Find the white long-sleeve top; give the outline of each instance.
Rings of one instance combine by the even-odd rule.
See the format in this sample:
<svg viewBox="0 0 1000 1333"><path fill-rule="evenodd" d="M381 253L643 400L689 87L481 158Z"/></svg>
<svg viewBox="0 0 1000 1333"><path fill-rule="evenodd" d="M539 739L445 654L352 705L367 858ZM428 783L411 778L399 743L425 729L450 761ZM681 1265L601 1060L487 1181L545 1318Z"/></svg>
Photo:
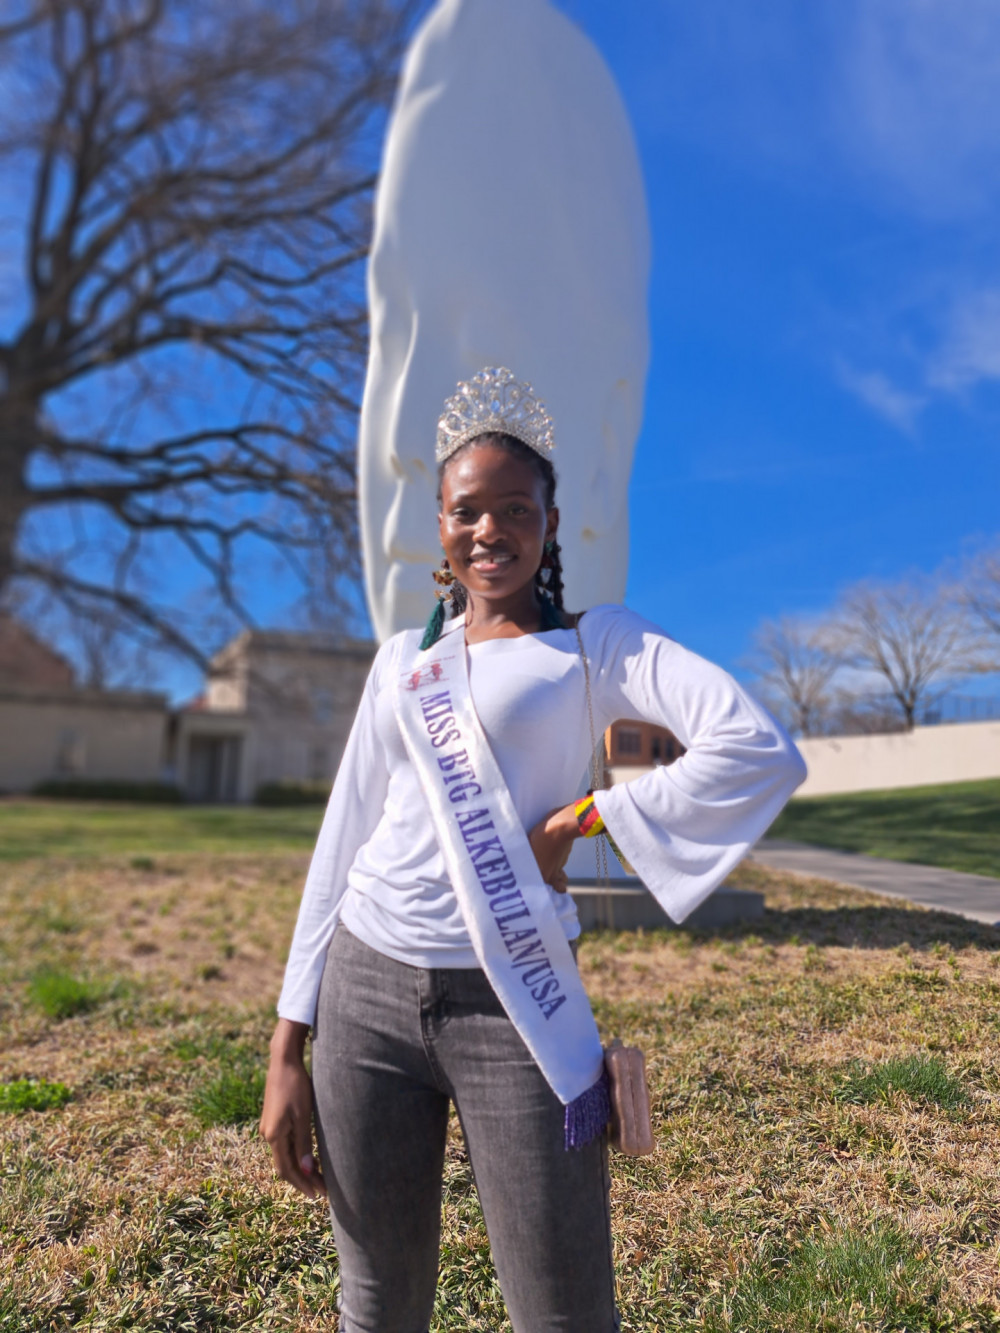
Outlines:
<svg viewBox="0 0 1000 1333"><path fill-rule="evenodd" d="M673 919L679 922L713 890L767 828L805 775L804 763L783 728L724 671L687 650L643 618L616 604L589 609L578 624L589 663L595 734L599 737L615 719L640 720L667 727L688 750L673 763L596 794L597 808L624 855ZM375 658L335 782L309 870L278 1007L281 1017L312 1024L326 952L338 919L368 945L396 960L420 967L473 967L478 965L437 841L429 807L397 726L392 695L401 670L402 634L386 641ZM472 700L525 829L585 790L591 749L584 670L574 630L555 630L517 638L491 640L467 646ZM552 893L568 939L580 933L572 898ZM465 632L459 618L445 627L448 634Z"/></svg>

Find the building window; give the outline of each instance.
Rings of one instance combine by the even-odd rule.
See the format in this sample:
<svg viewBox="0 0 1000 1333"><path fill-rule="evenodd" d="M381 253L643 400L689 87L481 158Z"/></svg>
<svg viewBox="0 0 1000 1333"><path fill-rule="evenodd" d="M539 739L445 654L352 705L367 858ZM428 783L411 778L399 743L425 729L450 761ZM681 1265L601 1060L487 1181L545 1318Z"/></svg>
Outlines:
<svg viewBox="0 0 1000 1333"><path fill-rule="evenodd" d="M654 761L659 761L661 758L661 739L657 736L653 736L651 742L651 756Z"/></svg>
<svg viewBox="0 0 1000 1333"><path fill-rule="evenodd" d="M313 781L321 781L330 778L329 752L326 746L312 747L309 756L309 779Z"/></svg>
<svg viewBox="0 0 1000 1333"><path fill-rule="evenodd" d="M331 722L333 715L333 695L331 690L326 688L314 688L313 693L313 712L315 721L321 725L326 725Z"/></svg>
<svg viewBox="0 0 1000 1333"><path fill-rule="evenodd" d="M628 755L633 756L641 754L642 746L641 732L637 728L627 727L622 727L618 730L616 743L618 755Z"/></svg>
<svg viewBox="0 0 1000 1333"><path fill-rule="evenodd" d="M57 771L62 775L76 776L84 773L86 766L86 741L84 737L74 730L64 730L60 737L57 755Z"/></svg>

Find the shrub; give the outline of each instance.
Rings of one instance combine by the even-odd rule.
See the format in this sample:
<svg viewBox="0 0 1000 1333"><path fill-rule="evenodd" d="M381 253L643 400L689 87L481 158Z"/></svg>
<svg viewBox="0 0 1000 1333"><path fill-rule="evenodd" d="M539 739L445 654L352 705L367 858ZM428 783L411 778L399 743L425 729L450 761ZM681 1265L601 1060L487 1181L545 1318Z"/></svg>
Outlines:
<svg viewBox="0 0 1000 1333"><path fill-rule="evenodd" d="M32 1111L42 1111L63 1106L72 1096L70 1089L62 1082L53 1082L43 1079L35 1080L21 1079L5 1084L0 1084L0 1112L21 1113Z"/></svg>
<svg viewBox="0 0 1000 1333"><path fill-rule="evenodd" d="M893 1092L901 1092L915 1100L930 1103L946 1109L956 1109L968 1103L968 1095L961 1081L950 1073L940 1059L923 1055L915 1055L886 1061L869 1067L857 1060L851 1060L834 1095L838 1101L854 1104L866 1104L888 1100Z"/></svg>
<svg viewBox="0 0 1000 1333"><path fill-rule="evenodd" d="M162 782L141 782L122 779L92 779L73 778L69 779L49 779L41 782L33 788L33 795L59 799L117 801L151 804L178 804L184 802L183 794L177 784Z"/></svg>
<svg viewBox="0 0 1000 1333"><path fill-rule="evenodd" d="M329 798L331 787L329 781L293 781L289 780L264 783L257 787L254 798L255 803L262 806L288 806L326 804Z"/></svg>
<svg viewBox="0 0 1000 1333"><path fill-rule="evenodd" d="M59 1020L92 1010L109 996L110 989L106 984L75 976L56 967L42 967L29 981L29 997L48 1017Z"/></svg>

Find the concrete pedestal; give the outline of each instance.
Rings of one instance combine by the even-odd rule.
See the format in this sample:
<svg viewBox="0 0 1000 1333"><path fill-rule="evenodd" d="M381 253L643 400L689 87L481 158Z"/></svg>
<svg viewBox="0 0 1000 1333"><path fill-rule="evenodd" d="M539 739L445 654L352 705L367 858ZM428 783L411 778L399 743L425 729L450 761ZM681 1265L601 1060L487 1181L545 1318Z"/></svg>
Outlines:
<svg viewBox="0 0 1000 1333"><path fill-rule="evenodd" d="M573 877L569 891L576 904L582 930L603 929L629 930L674 927L673 923L653 896L636 877L617 879L604 886L595 878ZM686 928L709 929L761 918L764 911L764 895L758 892L738 890L722 885L681 924Z"/></svg>

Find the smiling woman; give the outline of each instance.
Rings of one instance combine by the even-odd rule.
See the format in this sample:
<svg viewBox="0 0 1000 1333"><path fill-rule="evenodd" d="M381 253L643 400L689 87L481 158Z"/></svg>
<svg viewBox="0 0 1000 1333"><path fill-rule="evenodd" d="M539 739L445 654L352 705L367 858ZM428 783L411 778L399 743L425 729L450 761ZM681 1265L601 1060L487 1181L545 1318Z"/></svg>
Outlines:
<svg viewBox="0 0 1000 1333"><path fill-rule="evenodd" d="M611 1333L616 1326L607 1151L608 1098L600 1036L574 960L579 925L563 867L575 840L608 830L673 919L681 919L711 892L770 823L805 772L783 730L726 675L623 607L608 604L574 615L563 608L551 420L531 388L502 368L488 368L458 387L438 425L439 533L444 552L437 605L425 632L406 630L383 645L373 666L336 782L308 877L279 1006L261 1126L281 1175L306 1194L329 1196L341 1267L344 1333L427 1333L435 1294L448 1107L455 1103L472 1163L500 1282L515 1333ZM687 748L675 764L611 789L584 794L592 738L620 717L667 727ZM302 1057L310 1027L313 1035L312 1081ZM311 1156L313 1108L322 1173Z"/></svg>
<svg viewBox="0 0 1000 1333"><path fill-rule="evenodd" d="M439 466L439 534L445 558L442 564L444 576L435 576L449 591L440 601L449 600L454 615L466 611L470 590L480 603L480 629L467 619L467 643L494 636L482 631L486 618L491 616L500 632L496 637L512 637L525 632L521 623L544 629L561 627L560 618L552 616L551 607L562 613L562 574L556 535L560 515L555 505L555 474L551 463L512 435L492 431L467 442ZM441 634L433 618L424 641Z"/></svg>

